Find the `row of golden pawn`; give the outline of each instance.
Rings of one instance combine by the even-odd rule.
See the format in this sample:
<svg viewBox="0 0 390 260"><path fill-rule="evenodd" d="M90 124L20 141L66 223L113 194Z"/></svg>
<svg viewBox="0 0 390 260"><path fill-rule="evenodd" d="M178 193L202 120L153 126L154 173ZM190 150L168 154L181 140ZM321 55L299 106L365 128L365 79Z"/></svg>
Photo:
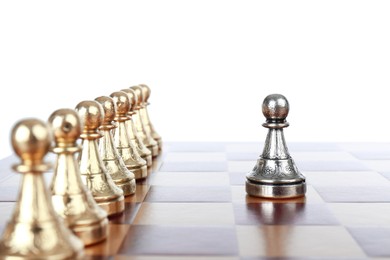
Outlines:
<svg viewBox="0 0 390 260"><path fill-rule="evenodd" d="M102 96L93 100L80 102L75 109L60 109L52 113L47 123L37 119L25 119L18 122L12 130L12 144L16 154L21 158L21 164L14 166L14 170L23 174L19 196L11 219L8 223L0 241L0 258L11 258L16 257L32 259L75 259L82 258L84 254L83 247L104 241L107 237L108 217L124 212L124 197L135 193L137 179L145 179L152 164L152 158L156 158L161 151L162 141L150 121L147 109L150 88L145 85L139 85L113 93L109 96ZM46 190L42 173L49 170L49 165L42 160L50 149L57 155L53 178L50 187L50 191ZM81 149L77 142L80 138L82 140ZM74 158L76 153L79 153L78 159ZM52 148L52 137L54 137L54 145Z"/></svg>

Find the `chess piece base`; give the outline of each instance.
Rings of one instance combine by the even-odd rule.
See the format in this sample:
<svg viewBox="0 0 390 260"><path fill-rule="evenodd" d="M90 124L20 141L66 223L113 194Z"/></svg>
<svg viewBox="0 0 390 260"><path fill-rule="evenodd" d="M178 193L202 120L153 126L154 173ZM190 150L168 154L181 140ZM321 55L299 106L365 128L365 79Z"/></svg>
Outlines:
<svg viewBox="0 0 390 260"><path fill-rule="evenodd" d="M83 242L85 246L96 244L103 241L107 238L108 222L107 218L104 218L100 221L95 223L91 225L92 224L84 225L79 225L72 227L71 227L73 231Z"/></svg>
<svg viewBox="0 0 390 260"><path fill-rule="evenodd" d="M159 154L159 148L156 142L156 145L148 145L147 148L151 151L152 155L152 158L156 158Z"/></svg>
<svg viewBox="0 0 390 260"><path fill-rule="evenodd" d="M140 157L146 161L146 163L147 167L151 167L152 165L152 155L150 154L145 154Z"/></svg>
<svg viewBox="0 0 390 260"><path fill-rule="evenodd" d="M108 216L110 216L122 213L123 212L125 207L124 204L124 197L123 195L111 201L97 201L97 204L107 212Z"/></svg>
<svg viewBox="0 0 390 260"><path fill-rule="evenodd" d="M249 195L257 197L270 198L275 198L279 199L301 197L305 195L306 191L306 182L304 181L296 183L280 184L273 184L256 182L246 179L246 191Z"/></svg>
<svg viewBox="0 0 390 260"><path fill-rule="evenodd" d="M162 141L161 137L157 138L156 137L152 135L152 136L158 144L158 150L160 154L162 150Z"/></svg>
<svg viewBox="0 0 390 260"><path fill-rule="evenodd" d="M114 180L114 182L117 186L123 190L124 197L125 196L134 195L136 188L136 184L135 179L132 179L132 180L124 182L121 182Z"/></svg>
<svg viewBox="0 0 390 260"><path fill-rule="evenodd" d="M134 175L135 176L135 180L143 179L147 177L148 175L147 167L148 166L144 165L141 167L134 168L132 169L133 168L128 168Z"/></svg>

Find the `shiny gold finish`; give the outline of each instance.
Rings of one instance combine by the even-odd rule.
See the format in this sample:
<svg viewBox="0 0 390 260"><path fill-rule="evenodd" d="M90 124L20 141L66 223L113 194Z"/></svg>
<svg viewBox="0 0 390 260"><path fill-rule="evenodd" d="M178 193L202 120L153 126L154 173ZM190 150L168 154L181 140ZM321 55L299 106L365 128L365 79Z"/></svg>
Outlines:
<svg viewBox="0 0 390 260"><path fill-rule="evenodd" d="M131 195L135 193L136 183L134 174L127 169L125 164L122 158L118 153L114 145L113 135L111 130L115 129L117 127L113 121L117 111L116 105L111 97L102 96L95 99L97 101L101 104L104 110L104 119L102 124L99 129L104 136L100 139L99 146L100 154L102 158L104 164L107 170L110 174L112 178L116 185L122 189L125 196Z"/></svg>
<svg viewBox="0 0 390 260"><path fill-rule="evenodd" d="M36 119L25 119L17 123L12 130L12 145L15 152L21 159L21 163L12 168L23 175L18 198L12 217L5 228L0 244L0 259L80 259L84 256L83 243L64 224L59 216L55 213L49 193L44 182L43 173L49 169L49 165L43 162L43 159L49 150L50 146L51 138L50 132L45 123Z"/></svg>
<svg viewBox="0 0 390 260"><path fill-rule="evenodd" d="M147 162L147 164L148 170L152 165L152 155L151 151L147 148L138 134L133 117L134 113L135 115L134 109L136 105L137 98L135 93L135 91L129 88L120 90L124 92L128 95L130 103L130 109L128 112L128 116L131 118L125 123L127 123L128 135L130 140L136 148L141 157Z"/></svg>
<svg viewBox="0 0 390 260"><path fill-rule="evenodd" d="M161 152L162 148L162 139L160 135L158 134L150 120L149 114L147 108L147 106L151 103L148 103L148 102L151 92L150 88L146 85L144 84L140 84L138 85L142 88L143 94L143 99L141 111L142 121L143 121L146 128L150 133L152 137L158 144L159 149L159 153Z"/></svg>
<svg viewBox="0 0 390 260"><path fill-rule="evenodd" d="M118 153L122 158L126 166L130 171L134 173L136 179L142 179L147 177L147 168L146 161L142 159L134 146L130 141L128 135L128 130L126 125L126 121L128 121L129 117L127 114L130 108L130 105L128 96L125 92L117 91L119 92L114 92L110 95L113 99L117 106L117 113L114 119L117 123L118 127L115 132L114 140Z"/></svg>
<svg viewBox="0 0 390 260"><path fill-rule="evenodd" d="M141 87L139 86L133 86L129 89L133 89L138 99L137 100L136 105L134 109L135 114L134 115L137 131L139 135L148 149L151 150L153 158L157 157L159 153L159 149L158 144L152 137L150 132L148 131L147 130L142 119L141 111L142 107L143 97L143 92Z"/></svg>
<svg viewBox="0 0 390 260"><path fill-rule="evenodd" d="M74 154L81 149L76 143L81 133L81 126L79 117L74 109L59 109L51 114L48 120L54 135L55 145L52 151L57 154L57 158L52 181L50 188L52 195L52 202L55 210L64 220L72 231L83 241L84 245L89 245L97 243L106 239L108 221L106 212L97 205L91 193L82 182L79 166L75 159Z"/></svg>
<svg viewBox="0 0 390 260"><path fill-rule="evenodd" d="M98 205L102 207L107 212L109 216L118 214L124 211L124 199L123 192L120 188L116 186L110 175L107 171L99 154L97 141L101 136L98 131L99 128L103 120L103 107L96 101L82 101L76 106L76 110L80 116L81 122L84 127L81 135L80 136L82 140L82 148L79 159L81 176L84 183L89 189Z"/></svg>

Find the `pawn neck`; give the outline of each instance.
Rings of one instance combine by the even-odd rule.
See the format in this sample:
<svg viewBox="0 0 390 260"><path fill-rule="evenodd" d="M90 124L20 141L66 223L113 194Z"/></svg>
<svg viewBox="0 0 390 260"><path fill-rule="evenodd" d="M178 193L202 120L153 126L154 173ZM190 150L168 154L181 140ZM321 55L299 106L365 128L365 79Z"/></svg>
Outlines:
<svg viewBox="0 0 390 260"><path fill-rule="evenodd" d="M264 148L263 152L261 157L265 159L289 159L290 157L287 146L285 140L283 130L282 128L269 128L269 130L265 141Z"/></svg>

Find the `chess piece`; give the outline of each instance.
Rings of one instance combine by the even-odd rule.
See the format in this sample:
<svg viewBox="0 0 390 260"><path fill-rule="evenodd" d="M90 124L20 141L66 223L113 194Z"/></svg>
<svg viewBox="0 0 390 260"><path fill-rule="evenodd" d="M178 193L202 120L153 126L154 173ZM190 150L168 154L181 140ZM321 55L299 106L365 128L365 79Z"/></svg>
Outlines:
<svg viewBox="0 0 390 260"><path fill-rule="evenodd" d="M142 122L142 117L141 113L143 98L144 100L142 88L139 86L133 86L129 89L133 89L138 99L134 108L134 110L135 114L134 114L137 131L139 135L148 149L151 150L153 158L157 157L159 153L159 149L158 144L152 137L151 134L146 128L143 121Z"/></svg>
<svg viewBox="0 0 390 260"><path fill-rule="evenodd" d="M148 132L150 132L150 133L152 137L158 144L160 154L162 147L162 140L161 136L157 133L153 125L150 120L149 114L147 108L150 104L148 101L151 93L150 89L147 85L143 84L138 85L142 88L144 98L142 104L142 108L140 109L141 113L142 121L143 121Z"/></svg>
<svg viewBox="0 0 390 260"><path fill-rule="evenodd" d="M126 89L122 89L121 91L127 93L130 103L130 109L127 115L131 118L127 121L126 122L128 131L128 135L130 140L133 144L140 155L147 163L147 167L149 168L151 167L153 162L152 159L152 154L150 150L146 147L139 135L137 131L133 117L135 114L134 109L136 105L137 99L135 92L131 89L130 88Z"/></svg>
<svg viewBox="0 0 390 260"><path fill-rule="evenodd" d="M266 118L266 122L262 125L269 129L265 143L263 152L252 171L247 174L246 179L246 190L249 195L260 197L273 198L288 198L304 196L306 191L306 186L305 177L299 171L290 155L284 138L283 129L290 124L285 120L289 112L289 104L287 100L283 95L277 94L273 94L266 97L263 102L262 109L263 113Z"/></svg>
<svg viewBox="0 0 390 260"><path fill-rule="evenodd" d="M91 245L105 240L107 236L107 227L108 223L107 214L102 208L97 205L91 193L83 183L81 177L79 166L75 159L74 154L80 151L80 147L76 143L81 133L81 126L79 117L75 111L71 109L59 109L51 114L48 120L54 135L55 145L52 149L53 153L57 154L57 158L52 181L50 188L52 195L52 200L55 211L62 217L72 231L83 241L84 245Z"/></svg>
<svg viewBox="0 0 390 260"><path fill-rule="evenodd" d="M21 158L21 163L13 167L14 170L22 174L22 179L19 193L12 217L5 228L0 244L0 259L80 259L84 256L83 243L64 224L62 220L54 211L49 192L46 187L43 176L43 172L48 171L50 167L43 160L50 147L51 137L49 129L45 123L37 119L25 119L20 121L14 126L11 136L13 149L17 155Z"/></svg>
<svg viewBox="0 0 390 260"><path fill-rule="evenodd" d="M147 168L146 161L141 158L133 144L130 141L128 134L128 130L125 122L129 120L128 113L130 106L128 95L124 92L118 91L113 93L109 96L112 97L117 106L117 113L114 119L117 123L118 127L115 132L114 140L118 153L122 158L126 166L130 171L134 173L136 180L146 178L148 173Z"/></svg>
<svg viewBox="0 0 390 260"><path fill-rule="evenodd" d="M97 131L103 120L103 116L104 112L102 106L96 101L82 101L75 107L78 114L84 127L80 136L82 140L82 149L79 155L79 160L81 176L83 182L89 189L98 205L102 207L107 213L110 216L122 213L124 210L124 199L123 192L120 188L116 186L106 169L99 154L97 139L101 138L101 134Z"/></svg>
<svg viewBox="0 0 390 260"><path fill-rule="evenodd" d="M115 184L123 190L124 196L126 196L134 194L136 189L136 183L134 174L127 169L125 164L122 159L119 155L114 145L112 130L117 127L113 121L116 114L117 107L112 98L106 96L102 96L95 99L97 101L101 104L104 110L104 118L102 123L100 127L101 132L104 136L100 139L99 146L100 154L102 158L104 164L107 170L111 176Z"/></svg>

